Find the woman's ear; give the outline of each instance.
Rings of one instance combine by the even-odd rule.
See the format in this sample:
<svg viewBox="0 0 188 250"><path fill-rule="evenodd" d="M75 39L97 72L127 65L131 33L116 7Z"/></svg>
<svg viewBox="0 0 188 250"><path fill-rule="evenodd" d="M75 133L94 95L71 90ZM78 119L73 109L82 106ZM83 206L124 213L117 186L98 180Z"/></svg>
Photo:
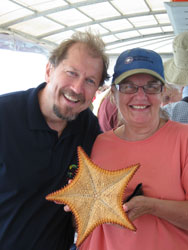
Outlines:
<svg viewBox="0 0 188 250"><path fill-rule="evenodd" d="M110 98L111 102L117 105L116 99L116 95L117 91L116 86L113 84L111 87L111 93Z"/></svg>
<svg viewBox="0 0 188 250"><path fill-rule="evenodd" d="M116 91L116 88L114 84L111 86L111 91L113 95Z"/></svg>

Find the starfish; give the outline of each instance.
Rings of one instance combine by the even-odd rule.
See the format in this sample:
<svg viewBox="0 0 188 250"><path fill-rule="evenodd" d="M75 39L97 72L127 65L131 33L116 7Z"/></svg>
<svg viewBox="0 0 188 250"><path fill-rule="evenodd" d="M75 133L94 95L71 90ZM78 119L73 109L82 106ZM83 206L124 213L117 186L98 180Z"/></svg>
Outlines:
<svg viewBox="0 0 188 250"><path fill-rule="evenodd" d="M139 164L134 165L123 169L112 171L104 170L91 161L91 160L79 145L78 150L79 167L78 171L72 182L65 186L65 187L46 196L47 200L53 201L58 203L67 204L70 208L74 215L76 220L77 230L78 235L76 245L79 246L90 233L98 226L104 223L114 223L129 229L135 231L136 229L132 222L129 220L127 215L123 209L123 200L125 189L128 183L139 167Z"/></svg>

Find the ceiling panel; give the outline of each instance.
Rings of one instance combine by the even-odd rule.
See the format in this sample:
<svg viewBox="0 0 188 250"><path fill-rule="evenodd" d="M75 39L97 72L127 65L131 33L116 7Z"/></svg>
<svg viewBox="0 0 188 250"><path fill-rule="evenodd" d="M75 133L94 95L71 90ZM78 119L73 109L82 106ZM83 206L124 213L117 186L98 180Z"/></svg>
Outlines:
<svg viewBox="0 0 188 250"><path fill-rule="evenodd" d="M78 28L75 30L83 32L86 30L91 30L95 31L101 35L105 34L107 31L107 29L106 29L100 25L98 24L95 24L91 25L87 25L83 27Z"/></svg>
<svg viewBox="0 0 188 250"><path fill-rule="evenodd" d="M69 31L62 32L49 36L46 37L46 41L47 40L50 42L52 42L56 44L60 44L62 41L63 40L64 40L70 37L74 32L71 30L67 30Z"/></svg>
<svg viewBox="0 0 188 250"><path fill-rule="evenodd" d="M52 8L57 8L55 7L64 6L68 4L65 1L59 0L48 1L44 0L17 0L17 3L19 3L23 6L27 7L35 11L41 12L42 11L48 10Z"/></svg>
<svg viewBox="0 0 188 250"><path fill-rule="evenodd" d="M29 15L33 14L33 12L34 11L23 8L22 8L18 5L6 0L1 0L0 5L0 24L7 23L16 19L16 17L20 17L21 18L26 16ZM4 6L1 6L2 5Z"/></svg>
<svg viewBox="0 0 188 250"><path fill-rule="evenodd" d="M150 8L150 10L155 11L164 10L164 2L168 2L170 1L156 0L147 0L147 3Z"/></svg>
<svg viewBox="0 0 188 250"><path fill-rule="evenodd" d="M47 53L65 39L71 36L77 30L81 31L90 30L96 33L100 34L106 44L107 51L109 54L118 54L127 48L138 47L144 47L149 46L149 48L154 49L159 53L172 53L171 43L175 35L173 26L166 9L166 3L171 4L170 0L165 1L161 0L132 0L125 4L125 0L35 0L0 0L0 48L7 48L9 43L10 49L14 48L22 50L33 49ZM180 20L180 24L185 21ZM15 45L10 43L16 43L16 47Z"/></svg>
<svg viewBox="0 0 188 250"><path fill-rule="evenodd" d="M20 30L21 32L35 36L42 35L42 34L50 31L57 30L62 27L62 26L44 17L37 17L35 18L24 22L18 23L14 25L9 26L11 30L12 29L16 31L18 31Z"/></svg>
<svg viewBox="0 0 188 250"><path fill-rule="evenodd" d="M85 13L87 15L88 15L94 19L92 20L101 20L101 19L113 17L118 16L120 15L118 11L110 4L107 2L105 2L101 1L101 3L93 4L81 7L79 9Z"/></svg>
<svg viewBox="0 0 188 250"><path fill-rule="evenodd" d="M156 25L157 23L156 18L152 15L149 15L145 16L140 16L129 18L129 20L136 28L141 26Z"/></svg>
<svg viewBox="0 0 188 250"><path fill-rule="evenodd" d="M150 11L145 1L141 0L133 0L129 1L128 5L127 3L126 5L124 0L114 0L112 1L111 1L113 5L117 7L122 13L126 15L127 14L140 13L144 12L148 12Z"/></svg>
<svg viewBox="0 0 188 250"><path fill-rule="evenodd" d="M124 29L128 29L133 28L133 26L128 20L124 19L120 19L118 20L117 20L102 22L101 25L108 29L110 31L117 31L122 29L123 26Z"/></svg>
<svg viewBox="0 0 188 250"><path fill-rule="evenodd" d="M58 12L53 14L48 15L48 17L52 18L54 21L58 21L59 22L66 26L70 26L78 24L86 23L87 22L92 21L92 19L81 13L79 10L75 9L72 8L72 9L61 11Z"/></svg>
<svg viewBox="0 0 188 250"><path fill-rule="evenodd" d="M169 18L167 14L158 14L154 15L154 16L159 24L168 24L169 26L170 22Z"/></svg>

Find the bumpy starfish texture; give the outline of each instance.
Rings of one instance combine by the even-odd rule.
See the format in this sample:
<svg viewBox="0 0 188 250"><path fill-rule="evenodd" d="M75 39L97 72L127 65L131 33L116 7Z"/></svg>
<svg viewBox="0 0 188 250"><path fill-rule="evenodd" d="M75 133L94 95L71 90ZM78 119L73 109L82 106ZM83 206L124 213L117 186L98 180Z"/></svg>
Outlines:
<svg viewBox="0 0 188 250"><path fill-rule="evenodd" d="M135 231L136 229L132 222L128 219L127 215L123 209L123 198L126 186L136 171L139 167L139 164L134 165L120 170L112 171L104 170L92 162L81 147L78 147L79 168L77 174L70 184L55 192L48 195L45 199L68 205L75 216L78 235L76 245L79 246L89 234L93 231L95 227L104 223L114 223L129 229Z"/></svg>

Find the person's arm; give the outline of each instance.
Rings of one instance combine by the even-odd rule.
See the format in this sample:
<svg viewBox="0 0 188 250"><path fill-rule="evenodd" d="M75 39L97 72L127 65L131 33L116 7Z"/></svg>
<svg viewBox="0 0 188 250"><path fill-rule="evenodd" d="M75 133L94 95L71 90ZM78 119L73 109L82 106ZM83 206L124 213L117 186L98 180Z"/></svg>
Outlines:
<svg viewBox="0 0 188 250"><path fill-rule="evenodd" d="M165 220L178 227L185 230L188 230L188 201L180 201L164 200L142 196L137 196L135 197L134 197L128 202L123 205L125 212L127 212L128 216L131 221L133 221L137 218L145 214L150 214L158 217Z"/></svg>

